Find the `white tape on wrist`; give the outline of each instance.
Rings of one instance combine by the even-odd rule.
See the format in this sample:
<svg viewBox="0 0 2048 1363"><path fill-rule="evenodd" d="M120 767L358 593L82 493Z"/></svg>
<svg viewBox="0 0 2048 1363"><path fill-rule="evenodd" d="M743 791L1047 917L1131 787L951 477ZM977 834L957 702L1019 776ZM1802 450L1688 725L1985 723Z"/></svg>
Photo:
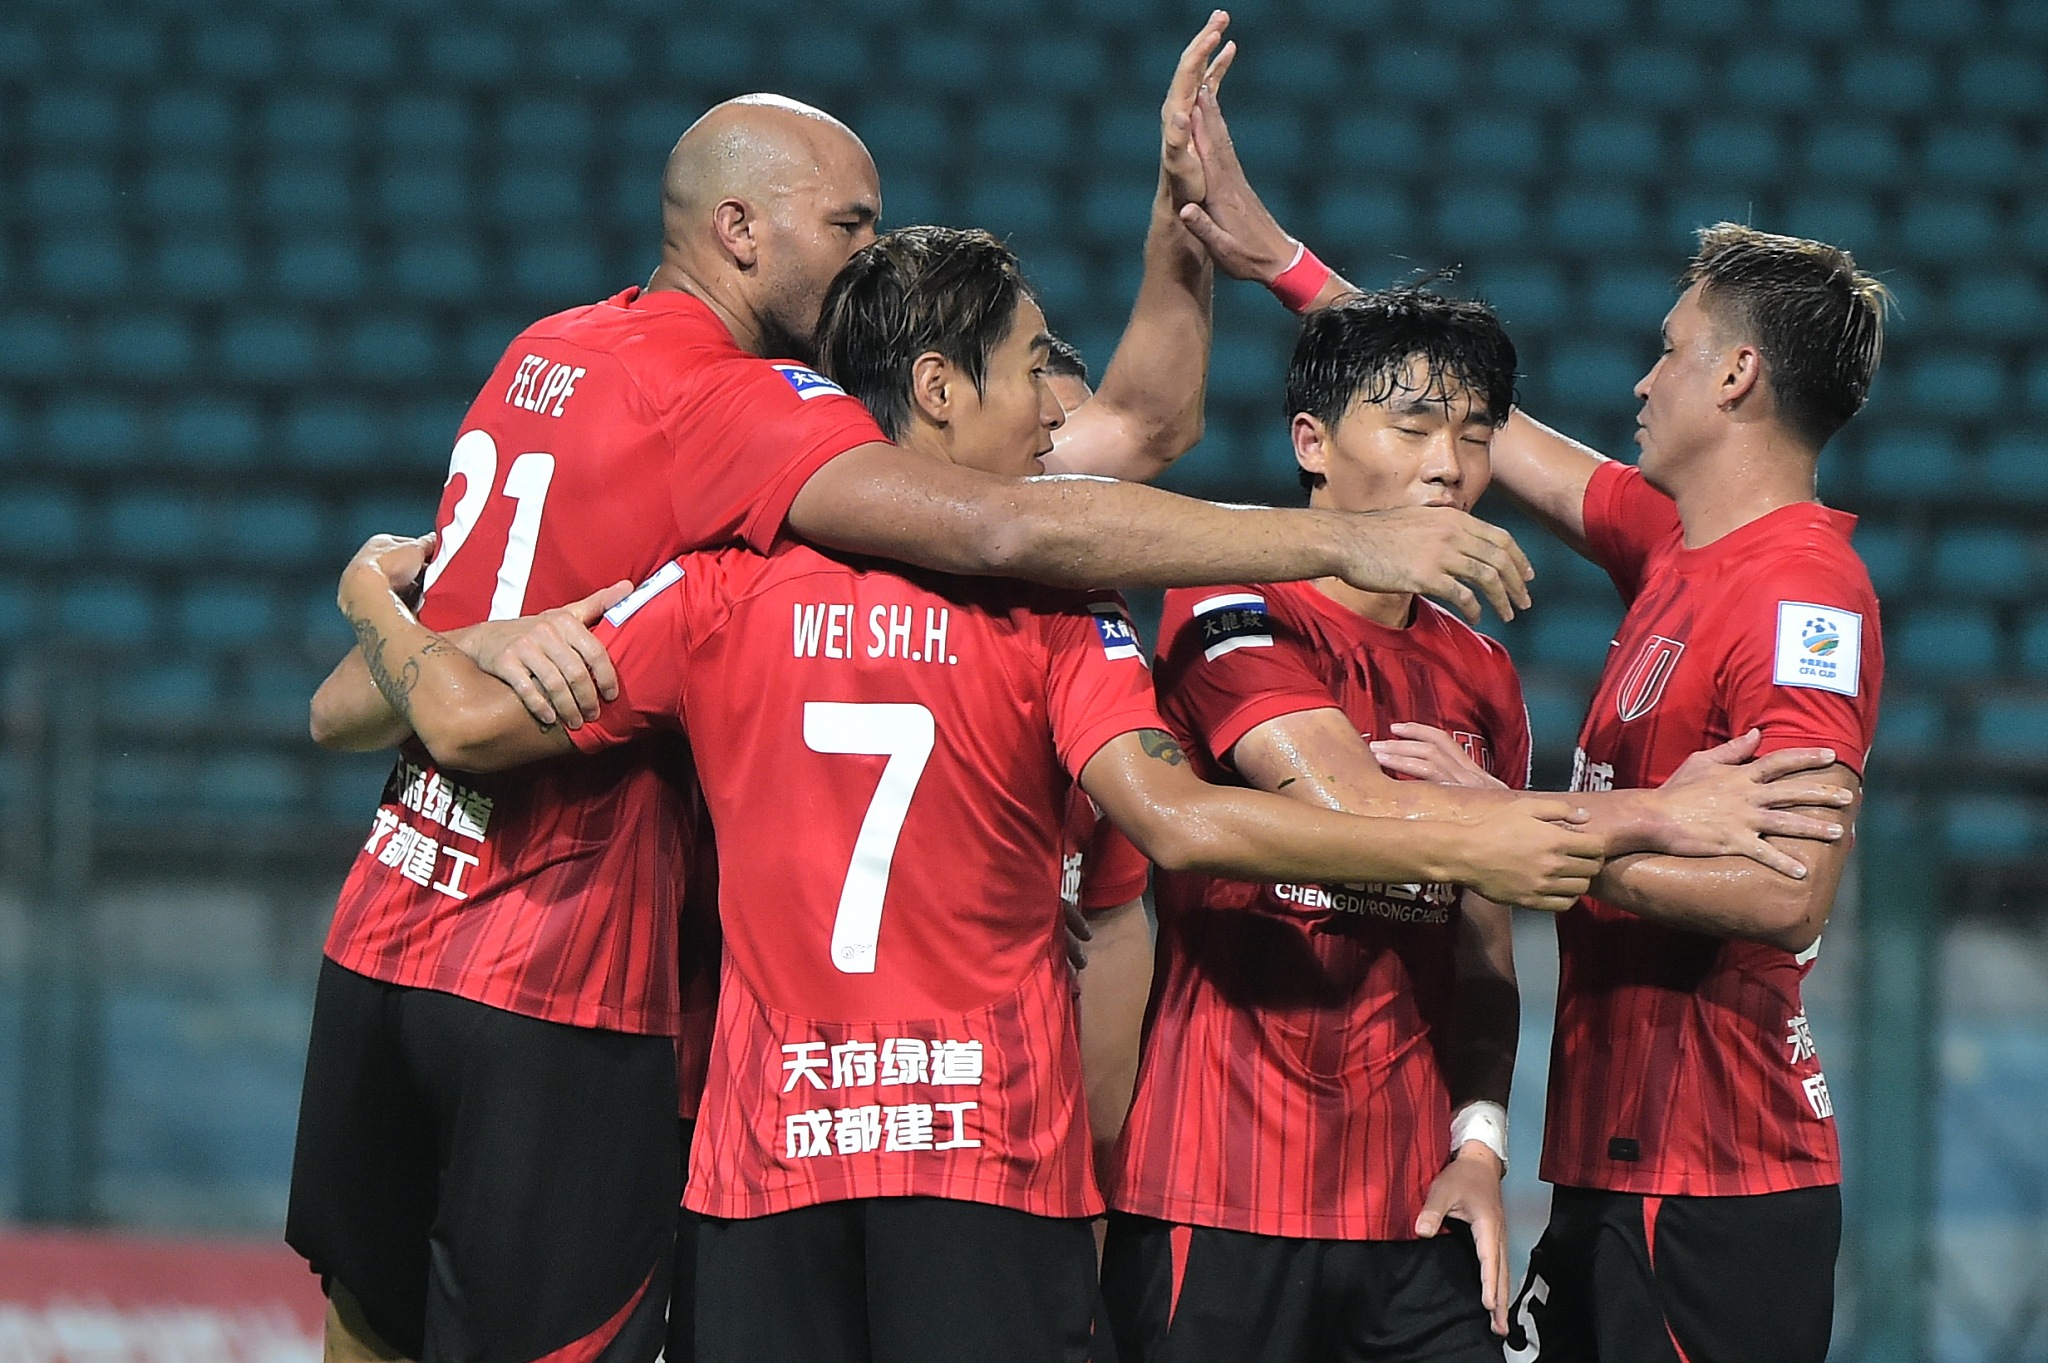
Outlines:
<svg viewBox="0 0 2048 1363"><path fill-rule="evenodd" d="M1453 1116L1450 1131L1450 1152L1454 1159L1465 1143L1476 1140L1498 1155L1505 1173L1507 1162L1507 1139L1508 1113L1502 1104L1484 1100L1468 1103Z"/></svg>

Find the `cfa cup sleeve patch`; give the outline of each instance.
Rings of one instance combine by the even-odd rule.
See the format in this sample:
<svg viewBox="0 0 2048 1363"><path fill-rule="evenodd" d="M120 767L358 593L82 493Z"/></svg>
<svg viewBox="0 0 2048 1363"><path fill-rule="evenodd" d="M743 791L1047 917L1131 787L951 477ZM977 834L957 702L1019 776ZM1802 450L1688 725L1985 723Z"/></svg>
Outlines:
<svg viewBox="0 0 2048 1363"><path fill-rule="evenodd" d="M1859 613L1807 602L1781 601L1778 606L1777 633L1773 681L1778 685L1826 690L1854 698L1859 692L1863 616Z"/></svg>
<svg viewBox="0 0 2048 1363"><path fill-rule="evenodd" d="M1213 661L1240 648L1273 646L1273 637L1267 603L1263 596L1253 593L1229 593L1210 597L1195 604L1192 614L1206 661Z"/></svg>
<svg viewBox="0 0 2048 1363"><path fill-rule="evenodd" d="M826 376L806 366L793 363L775 363L771 367L784 377L801 399L807 400L824 395L845 395L843 388Z"/></svg>

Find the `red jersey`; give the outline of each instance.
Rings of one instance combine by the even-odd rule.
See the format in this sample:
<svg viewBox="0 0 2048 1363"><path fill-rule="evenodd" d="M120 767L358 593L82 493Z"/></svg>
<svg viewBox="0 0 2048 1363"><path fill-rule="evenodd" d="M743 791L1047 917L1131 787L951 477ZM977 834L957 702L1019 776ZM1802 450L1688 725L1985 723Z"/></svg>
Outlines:
<svg viewBox="0 0 2048 1363"><path fill-rule="evenodd" d="M1831 1101L1801 1001L1801 984L1817 948L1797 956L1774 946L1667 928L1588 897L1558 919L1561 969L1541 1176L1552 1183L1655 1195L1750 1195L1839 1182L1839 1155ZM1876 596L1850 541L1855 518L1809 502L1780 508L1704 546L1687 550L1675 505L1629 466L1606 463L1588 485L1583 515L1592 556L1609 571L1628 604L1581 734L1573 779L1577 789L1642 788L1661 784L1691 753L1757 727L1764 751L1825 745L1860 774L1876 727L1883 662Z"/></svg>
<svg viewBox="0 0 2048 1363"><path fill-rule="evenodd" d="M572 738L588 751L683 726L691 736L717 838L725 958L717 1027L684 1202L703 1214L744 1218L850 1197L925 1195L988 1202L1056 1218L1098 1214L1059 899L1063 838L1073 779L1103 745L1125 731L1161 727L1134 633L1118 601L996 581L967 581L848 563L787 543L766 558L735 551L686 557L651 579L598 630L619 672L621 696Z"/></svg>
<svg viewBox="0 0 2048 1363"><path fill-rule="evenodd" d="M839 452L883 437L863 407L802 365L772 364L742 352L708 307L682 292L629 292L543 320L516 337L463 421L436 525L442 535L419 615L439 630L560 606L622 578L637 580L684 550L738 539L765 551L806 478ZM586 760L564 760L493 776L438 771L421 745L406 744L367 842L342 889L326 953L344 967L393 984L431 988L562 1024L671 1035L679 1028L676 918L692 831L689 766L680 742Z"/></svg>
<svg viewBox="0 0 2048 1363"><path fill-rule="evenodd" d="M1090 798L1077 786L1073 793L1062 848L1060 896L1065 904L1092 912L1118 907L1140 897L1147 887L1151 864L1116 826L1103 816Z"/></svg>
<svg viewBox="0 0 2048 1363"><path fill-rule="evenodd" d="M1162 872L1154 885L1159 914L1158 964L1134 1102L1121 1141L1110 1203L1118 1209L1170 1221L1280 1236L1343 1239L1413 1239L1413 1223L1449 1150L1450 1097L1432 1037L1453 1009L1460 887L1448 884L1267 885ZM1431 723L1456 734L1479 763L1518 788L1527 782L1530 737L1519 682L1503 648L1420 597L1407 628L1386 628L1340 605L1309 583L1170 591L1166 596L1158 683L1163 713L1181 733L1205 779L1235 782L1229 754L1242 736L1269 720L1310 709L1339 708L1365 738L1388 737L1394 722ZM1348 920L1340 933L1313 930L1338 915Z"/></svg>

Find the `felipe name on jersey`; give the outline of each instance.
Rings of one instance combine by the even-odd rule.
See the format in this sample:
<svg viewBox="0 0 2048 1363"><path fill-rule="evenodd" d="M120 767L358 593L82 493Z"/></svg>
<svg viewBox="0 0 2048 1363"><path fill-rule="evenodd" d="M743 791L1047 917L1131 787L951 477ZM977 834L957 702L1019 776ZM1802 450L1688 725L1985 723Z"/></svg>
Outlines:
<svg viewBox="0 0 2048 1363"><path fill-rule="evenodd" d="M949 650L950 612L946 607L923 607L920 631L917 606L878 604L870 608L865 619L866 641L860 640L857 607L849 603L794 603L793 608L793 657L850 660L858 655L870 660L901 659L919 663L957 665L960 659Z"/></svg>
<svg viewBox="0 0 2048 1363"><path fill-rule="evenodd" d="M586 374L586 368L548 360L542 356L529 353L521 359L504 399L507 403L526 410L557 418L563 415L567 401L573 394L576 382Z"/></svg>

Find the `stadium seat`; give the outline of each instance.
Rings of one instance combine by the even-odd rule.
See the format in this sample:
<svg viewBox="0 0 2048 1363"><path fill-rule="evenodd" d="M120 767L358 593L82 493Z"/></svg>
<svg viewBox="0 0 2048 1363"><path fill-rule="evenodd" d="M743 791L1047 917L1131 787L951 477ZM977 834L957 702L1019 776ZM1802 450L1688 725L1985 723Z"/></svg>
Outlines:
<svg viewBox="0 0 2048 1363"><path fill-rule="evenodd" d="M104 535L96 540L103 553L116 560L159 569L183 560L204 546L211 558L218 546L208 543L212 538L209 512L197 497L154 489L144 493L127 493L116 498L105 508Z"/></svg>
<svg viewBox="0 0 2048 1363"><path fill-rule="evenodd" d="M183 317L169 312L121 313L105 319L97 326L93 350L96 366L105 374L138 381L161 380L178 377L191 372L197 355L191 329Z"/></svg>
<svg viewBox="0 0 2048 1363"><path fill-rule="evenodd" d="M180 642L203 649L217 646L261 643L275 636L278 629L278 614L273 592L260 581L241 577L203 580L187 587L178 597L173 619Z"/></svg>
<svg viewBox="0 0 2048 1363"><path fill-rule="evenodd" d="M986 229L1004 239L1016 233L1056 236L1064 225L1059 198L1048 182L1031 173L1012 171L999 178L971 184L965 203L965 224ZM1028 274L1033 262L1024 262Z"/></svg>
<svg viewBox="0 0 2048 1363"><path fill-rule="evenodd" d="M60 463L86 467L110 467L128 464L143 452L143 428L141 414L128 402L113 396L65 397L51 404L45 415L43 435L45 446Z"/></svg>
<svg viewBox="0 0 2048 1363"><path fill-rule="evenodd" d="M870 103L862 109L856 128L881 165L890 169L884 170L884 207L891 221L919 221L900 217L892 202L897 192L890 171L899 166L912 173L931 170L936 163L950 157L954 138L953 124L941 104L922 100L893 98Z"/></svg>
<svg viewBox="0 0 2048 1363"><path fill-rule="evenodd" d="M1872 194L1851 190L1791 194L1785 206L1784 230L1791 234L1839 244L1854 252L1863 252L1866 258L1885 241L1885 232Z"/></svg>
<svg viewBox="0 0 2048 1363"><path fill-rule="evenodd" d="M440 80L458 85L503 88L518 71L519 50L511 35L501 26L482 20L464 21L444 18L425 29L424 56L429 71Z"/></svg>
<svg viewBox="0 0 2048 1363"><path fill-rule="evenodd" d="M1575 603L1553 603L1529 614L1526 627L1529 661L1536 665L1591 674L1600 669L1622 613L1618 602L1602 605Z"/></svg>
<svg viewBox="0 0 2048 1363"><path fill-rule="evenodd" d="M1987 446L1982 471L1981 486L1985 494L1997 504L2048 503L2048 439L2032 434L2008 434L1993 438Z"/></svg>
<svg viewBox="0 0 2048 1363"><path fill-rule="evenodd" d="M1226 400L1265 404L1277 408L1282 391L1289 348L1270 335L1252 335L1242 332L1232 336L1218 335L1213 346L1209 384L1209 392Z"/></svg>
<svg viewBox="0 0 2048 1363"><path fill-rule="evenodd" d="M1652 110L1691 110L1700 104L1706 82L1700 61L1691 51L1681 47L1652 47L1624 46L1611 52L1605 69L1605 85L1612 98L1621 106Z"/></svg>
<svg viewBox="0 0 2048 1363"><path fill-rule="evenodd" d="M1654 337L1677 297L1669 268L1646 266L1605 268L1593 271L1584 291L1590 315L1598 323L1624 337Z"/></svg>
<svg viewBox="0 0 2048 1363"><path fill-rule="evenodd" d="M1409 196L1397 187L1365 183L1351 183L1319 194L1313 223L1317 250L1335 260L1359 259L1367 252L1376 253L1406 239L1414 230L1413 208Z"/></svg>
<svg viewBox="0 0 2048 1363"><path fill-rule="evenodd" d="M189 658L155 659L121 671L109 679L104 695L107 706L125 719L159 723L200 722L216 716L219 696L214 670L201 660Z"/></svg>
<svg viewBox="0 0 2048 1363"><path fill-rule="evenodd" d="M584 223L592 203L582 172L573 166L552 164L552 157L539 157L536 164L508 164L497 176L490 202L495 220L518 232L537 227L543 230L574 231Z"/></svg>
<svg viewBox="0 0 2048 1363"><path fill-rule="evenodd" d="M92 640L110 644L140 645L148 640L157 629L156 608L148 593L135 579L95 576L68 582L57 597L54 625L61 634L75 639Z"/></svg>
<svg viewBox="0 0 2048 1363"><path fill-rule="evenodd" d="M1951 413L1958 409L1993 411L2006 401L2011 387L2003 360L1994 350L1976 348L1947 350L1923 349L1901 375L1905 399L1915 408L1930 414Z"/></svg>
<svg viewBox="0 0 2048 1363"><path fill-rule="evenodd" d="M42 595L30 581L12 577L0 577L0 639L15 645L40 633Z"/></svg>
<svg viewBox="0 0 2048 1363"><path fill-rule="evenodd" d="M111 90L55 87L38 89L28 100L26 123L28 135L37 144L53 148L82 149L111 147L123 134L119 106Z"/></svg>
<svg viewBox="0 0 2048 1363"><path fill-rule="evenodd" d="M1494 97L1516 107L1574 108L1584 90L1586 80L1583 65L1576 53L1567 47L1541 42L1531 42L1495 47L1486 66L1486 87Z"/></svg>
<svg viewBox="0 0 2048 1363"><path fill-rule="evenodd" d="M614 291L614 285L626 283L608 278L599 252L586 239L567 237L556 239L529 240L515 247L510 260L509 284L542 313L593 301Z"/></svg>
<svg viewBox="0 0 2048 1363"><path fill-rule="evenodd" d="M1664 34L1709 37L1724 35L1728 30L1731 17L1727 6L1719 0L1654 0L1653 11L1657 28Z"/></svg>
<svg viewBox="0 0 2048 1363"><path fill-rule="evenodd" d="M1302 11L1320 27L1336 33L1352 32L1381 37L1385 27L1395 10L1394 0L1301 0Z"/></svg>
<svg viewBox="0 0 2048 1363"><path fill-rule="evenodd" d="M1573 119L1565 140L1566 159L1572 169L1595 183L1612 183L1616 178L1647 179L1666 171L1668 150L1661 128L1650 118L1628 115L1589 115Z"/></svg>
<svg viewBox="0 0 2048 1363"><path fill-rule="evenodd" d="M454 446L471 397L467 392L454 396L438 396L409 403L398 411L390 424L391 465L408 471L408 485L436 492L444 482ZM411 475L415 470L427 476L415 480Z"/></svg>
<svg viewBox="0 0 2048 1363"><path fill-rule="evenodd" d="M235 378L258 383L297 383L309 380L327 364L328 349L318 324L308 315L292 312L268 312L233 316L223 324L218 354L226 373Z"/></svg>
<svg viewBox="0 0 2048 1363"><path fill-rule="evenodd" d="M343 81L375 85L388 80L398 67L398 43L391 27L373 17L361 16L321 15L308 17L300 31L293 58L309 75L330 77Z"/></svg>
<svg viewBox="0 0 2048 1363"><path fill-rule="evenodd" d="M974 142L983 164L1005 171L995 179L999 184L1014 168L1055 168L1065 165L1078 138L1067 111L1058 105L1028 104L996 104L983 109L975 121ZM942 117L937 127L924 134L943 136L948 126Z"/></svg>
<svg viewBox="0 0 2048 1363"><path fill-rule="evenodd" d="M73 368L79 352L76 329L69 319L57 313L41 311L18 311L0 314L0 368L16 381L48 379L65 373Z"/></svg>
<svg viewBox="0 0 2048 1363"><path fill-rule="evenodd" d="M1894 31L1908 38L1931 39L1968 37L1989 25L1979 0L1888 0L1883 9L1885 19Z"/></svg>
<svg viewBox="0 0 2048 1363"><path fill-rule="evenodd" d="M1691 183L1718 182L1749 186L1770 182L1780 174L1786 157L1777 134L1769 122L1758 118L1725 118L1709 117L1696 120L1686 138L1686 163Z"/></svg>
<svg viewBox="0 0 2048 1363"><path fill-rule="evenodd" d="M153 164L143 178L141 200L151 223L210 222L229 218L238 207L232 178L223 163L209 162Z"/></svg>
<svg viewBox="0 0 2048 1363"><path fill-rule="evenodd" d="M1865 520L1857 526L1853 538L1854 548L1865 564L1873 585L1882 601L1905 596L1924 585L1917 565L1918 553L1913 535L1903 526Z"/></svg>
<svg viewBox="0 0 2048 1363"><path fill-rule="evenodd" d="M135 81L157 76L163 71L165 45L162 30L145 15L124 14L115 16L103 15L89 25L81 24L71 32L67 56L81 70L97 77Z"/></svg>
<svg viewBox="0 0 2048 1363"><path fill-rule="evenodd" d="M1773 112L1802 113L1815 107L1820 98L1821 84L1814 62L1805 51L1787 48L1763 48L1735 53L1728 62L1722 82L1735 106ZM1715 10L1725 17L1725 8L1716 4Z"/></svg>
<svg viewBox="0 0 2048 1363"><path fill-rule="evenodd" d="M539 49L542 62L550 75L588 87L601 89L622 86L633 77L635 69L634 50L628 38L619 31L594 27L587 19L580 19L577 25L551 34Z"/></svg>
<svg viewBox="0 0 2048 1363"><path fill-rule="evenodd" d="M78 494L68 487L53 485L23 485L11 478L8 485L0 488L0 524L7 526L7 534L0 538L0 554L12 560L43 563L64 563L83 551L86 516Z"/></svg>
<svg viewBox="0 0 2048 1363"><path fill-rule="evenodd" d="M2026 676L2036 679L2048 679L2048 610L2036 610L2027 613L2020 625L2017 642L2021 670Z"/></svg>
<svg viewBox="0 0 2048 1363"><path fill-rule="evenodd" d="M1895 615L1886 621L1887 663L1905 674L1921 677L1965 679L1993 672L1999 664L2000 646L1996 623L1988 612L1976 607L1956 606L1942 608L1922 607Z"/></svg>
<svg viewBox="0 0 2048 1363"><path fill-rule="evenodd" d="M1897 136L1889 126L1878 122L1826 122L1815 125L1806 139L1803 161L1804 179L1855 185L1888 186L1901 179L1904 159Z"/></svg>
<svg viewBox="0 0 2048 1363"><path fill-rule="evenodd" d="M23 196L36 221L52 226L75 221L103 225L115 220L120 198L110 166L98 163L47 161L28 166L23 177Z"/></svg>
<svg viewBox="0 0 2048 1363"><path fill-rule="evenodd" d="M1869 434L1862 447L1861 482L1866 491L1877 496L1911 501L1959 496L1967 486L1967 465L1957 440L1945 432L1890 423Z"/></svg>
<svg viewBox="0 0 2048 1363"><path fill-rule="evenodd" d="M1327 41L1278 38L1261 39L1240 54L1229 75L1234 97L1240 104L1252 98L1262 104L1299 103L1306 99L1342 98L1351 82L1353 68L1342 48ZM1248 96L1237 93L1240 89L1251 92Z"/></svg>
<svg viewBox="0 0 2048 1363"><path fill-rule="evenodd" d="M1230 121L1234 143L1248 165L1261 167L1272 178L1309 169L1312 158L1311 132L1296 112L1290 109L1268 108L1232 113Z"/></svg>
<svg viewBox="0 0 2048 1363"><path fill-rule="evenodd" d="M753 32L728 23L685 23L673 24L664 23L661 59L665 72L687 83L692 91L705 90L704 104L742 92L762 57ZM670 144L681 134L681 125L668 134Z"/></svg>
<svg viewBox="0 0 2048 1363"><path fill-rule="evenodd" d="M2016 342L2030 339L2037 334L2041 318L2048 313L2048 297L2035 273L2007 270L1984 274L1966 272L1956 277L1945 298L1945 318L1949 332L1955 336Z"/></svg>
<svg viewBox="0 0 2048 1363"><path fill-rule="evenodd" d="M351 221L356 208L356 195L346 168L323 156L317 163L307 164L296 158L275 162L263 172L257 183L255 202L268 222L285 226L332 230Z"/></svg>
<svg viewBox="0 0 2048 1363"><path fill-rule="evenodd" d="M1925 180L1955 184L1991 191L2005 189L2025 173L2029 157L2011 127L2003 123L1979 122L1966 124L1940 124L1927 129L1920 157L1920 175Z"/></svg>
<svg viewBox="0 0 2048 1363"><path fill-rule="evenodd" d="M1433 232L1443 248L1452 253L1470 249L1509 248L1525 240L1529 232L1529 211L1526 197L1509 186L1463 187L1454 186L1439 193L1432 217Z"/></svg>
<svg viewBox="0 0 2048 1363"><path fill-rule="evenodd" d="M308 783L298 765L280 756L260 753L230 753L209 757L201 771L199 783L205 804L224 813L285 822L306 799Z"/></svg>
<svg viewBox="0 0 2048 1363"><path fill-rule="evenodd" d="M439 345L433 330L422 316L391 313L372 316L351 325L341 338L341 354L348 373L367 382L400 385L416 384L434 373L439 357Z"/></svg>
<svg viewBox="0 0 2048 1363"><path fill-rule="evenodd" d="M45 238L35 254L35 280L40 294L59 300L105 299L126 293L131 289L129 263L133 251L120 235L103 229L88 229Z"/></svg>
<svg viewBox="0 0 2048 1363"><path fill-rule="evenodd" d="M189 89L165 91L150 98L142 108L142 128L146 138L160 148L171 148L201 154L226 153L235 145L237 129L235 107L225 93L208 90Z"/></svg>
<svg viewBox="0 0 2048 1363"><path fill-rule="evenodd" d="M1878 46L1852 50L1843 56L1840 65L1840 97L1846 104L1892 113L1915 113L1934 107L1938 86L1936 70L1929 53L1907 47ZM1788 0L1789 5L1798 6L1803 0Z"/></svg>
<svg viewBox="0 0 2048 1363"><path fill-rule="evenodd" d="M596 146L596 128L588 106L580 101L551 98L526 98L506 102L500 111L498 135L508 159L515 163L523 157L543 158L554 164L581 162Z"/></svg>
<svg viewBox="0 0 2048 1363"><path fill-rule="evenodd" d="M2015 526L1975 524L1945 524L1938 528L1934 543L1934 585L1943 591L1970 599L2023 601L2032 595L2036 575L2027 532Z"/></svg>
<svg viewBox="0 0 2048 1363"><path fill-rule="evenodd" d="M266 568L289 568L303 565L315 569L332 569L326 520L319 502L304 494L280 492L239 499L226 509L223 527L226 539L219 547L220 558L246 560Z"/></svg>
<svg viewBox="0 0 2048 1363"><path fill-rule="evenodd" d="M1536 177L1548 168L1544 140L1539 122L1532 116L1494 112L1476 112L1455 116L1450 123L1446 144L1451 166L1477 172L1483 178L1506 177L1524 179Z"/></svg>
<svg viewBox="0 0 2048 1363"><path fill-rule="evenodd" d="M452 96L436 94L399 96L382 107L381 144L391 150L411 154L456 155L468 150L474 138L473 121L466 103Z"/></svg>
<svg viewBox="0 0 2048 1363"><path fill-rule="evenodd" d="M857 30L826 26L790 25L781 29L775 51L781 72L799 96L827 104L838 91L858 91L883 69L866 37ZM974 35L948 34L923 30L916 37L905 35L906 43L932 43L965 53L980 46ZM947 85L952 74L926 70L913 61L906 61L902 73L915 79L920 73L934 84Z"/></svg>
<svg viewBox="0 0 2048 1363"><path fill-rule="evenodd" d="M1076 32L1034 32L1018 35L1005 58L1013 67L1023 87L1050 96L1085 98L1108 87L1111 69L1107 54L1107 44L1100 36Z"/></svg>
<svg viewBox="0 0 2048 1363"><path fill-rule="evenodd" d="M1457 46L1418 41L1376 44L1368 60L1367 88L1378 98L1407 107L1456 106L1466 93L1466 65L1464 55Z"/></svg>
<svg viewBox="0 0 2048 1363"><path fill-rule="evenodd" d="M1543 381L1545 399L1559 406L1604 412L1634 411L1638 405L1632 389L1649 367L1633 347L1625 344L1562 340L1553 352L1546 374L1534 377Z"/></svg>
<svg viewBox="0 0 2048 1363"><path fill-rule="evenodd" d="M383 405L347 399L315 397L294 403L284 419L282 437L286 456L293 464L318 469L351 469L367 471L380 464L388 445Z"/></svg>
<svg viewBox="0 0 2048 1363"><path fill-rule="evenodd" d="M1033 248L1023 258L1024 269L1055 333L1060 332L1062 319L1087 314L1095 302L1088 284L1088 272L1084 261L1071 252L1050 246Z"/></svg>
<svg viewBox="0 0 2048 1363"><path fill-rule="evenodd" d="M1974 730L1975 742L1980 754L1993 760L2039 762L2048 761L2048 699L2028 694L2005 694L1985 697L1978 703Z"/></svg>
<svg viewBox="0 0 2048 1363"><path fill-rule="evenodd" d="M2036 810L2021 797L1999 794L1951 795L1943 806L1943 839L1952 854L1975 860L1995 861L2019 858L2031 851L2039 839L2039 818Z"/></svg>
<svg viewBox="0 0 2048 1363"><path fill-rule="evenodd" d="M1411 170L1433 150L1421 120L1411 113L1390 106L1369 107L1341 112L1330 123L1328 135L1331 154L1338 164L1356 170L1397 173Z"/></svg>
<svg viewBox="0 0 2048 1363"><path fill-rule="evenodd" d="M170 297L197 302L218 302L240 293L248 285L248 262L235 238L225 236L196 233L165 238L154 251L153 270L157 287Z"/></svg>
<svg viewBox="0 0 2048 1363"><path fill-rule="evenodd" d="M460 223L471 216L471 173L457 161L416 159L406 156L385 166L371 178L377 205L385 221L403 225L450 224Z"/></svg>
<svg viewBox="0 0 2048 1363"><path fill-rule="evenodd" d="M472 236L446 233L422 237L401 237L390 255L391 283L400 294L438 302L452 302L478 297L485 292L486 272Z"/></svg>
<svg viewBox="0 0 2048 1363"><path fill-rule="evenodd" d="M1473 270L1468 281L1475 295L1494 305L1519 346L1534 333L1561 328L1570 318L1573 293L1568 290L1563 272L1555 265L1544 263L1520 265L1500 263Z"/></svg>
<svg viewBox="0 0 2048 1363"><path fill-rule="evenodd" d="M264 80L279 73L282 51L276 33L266 24L245 13L230 20L203 23L191 34L190 51L199 69L206 74L221 80L247 83Z"/></svg>
<svg viewBox="0 0 2048 1363"><path fill-rule="evenodd" d="M263 462L270 453L264 422L256 406L229 396L203 396L179 401L171 406L162 420L167 455L194 469L235 469Z"/></svg>
<svg viewBox="0 0 2048 1363"><path fill-rule="evenodd" d="M1959 65L1956 84L1957 99L1964 108L1989 113L2038 118L2043 107L2048 105L2048 68L2039 52L1987 50L1969 54ZM2036 8L2025 3L2008 6L2011 11Z"/></svg>
<svg viewBox="0 0 2048 1363"><path fill-rule="evenodd" d="M353 145L358 134L355 106L339 94L284 91L273 96L265 105L260 120L264 140L276 151L293 157L341 153Z"/></svg>
<svg viewBox="0 0 2048 1363"><path fill-rule="evenodd" d="M1648 222L1642 198L1625 185L1571 185L1557 189L1551 196L1547 216L1549 244L1558 251L1575 255L1605 257L1642 248L1649 241Z"/></svg>
<svg viewBox="0 0 2048 1363"><path fill-rule="evenodd" d="M434 484L409 497L386 491L361 497L350 503L340 523L340 554L351 554L373 535L383 533L418 533L433 526L440 487ZM329 605L334 600L331 586L328 591Z"/></svg>
<svg viewBox="0 0 2048 1363"><path fill-rule="evenodd" d="M1897 758L1912 759L1933 755L1949 740L1950 730L1944 705L1938 694L1919 691L1909 684L1893 684L1888 676L1872 754L1873 760L1888 761Z"/></svg>

